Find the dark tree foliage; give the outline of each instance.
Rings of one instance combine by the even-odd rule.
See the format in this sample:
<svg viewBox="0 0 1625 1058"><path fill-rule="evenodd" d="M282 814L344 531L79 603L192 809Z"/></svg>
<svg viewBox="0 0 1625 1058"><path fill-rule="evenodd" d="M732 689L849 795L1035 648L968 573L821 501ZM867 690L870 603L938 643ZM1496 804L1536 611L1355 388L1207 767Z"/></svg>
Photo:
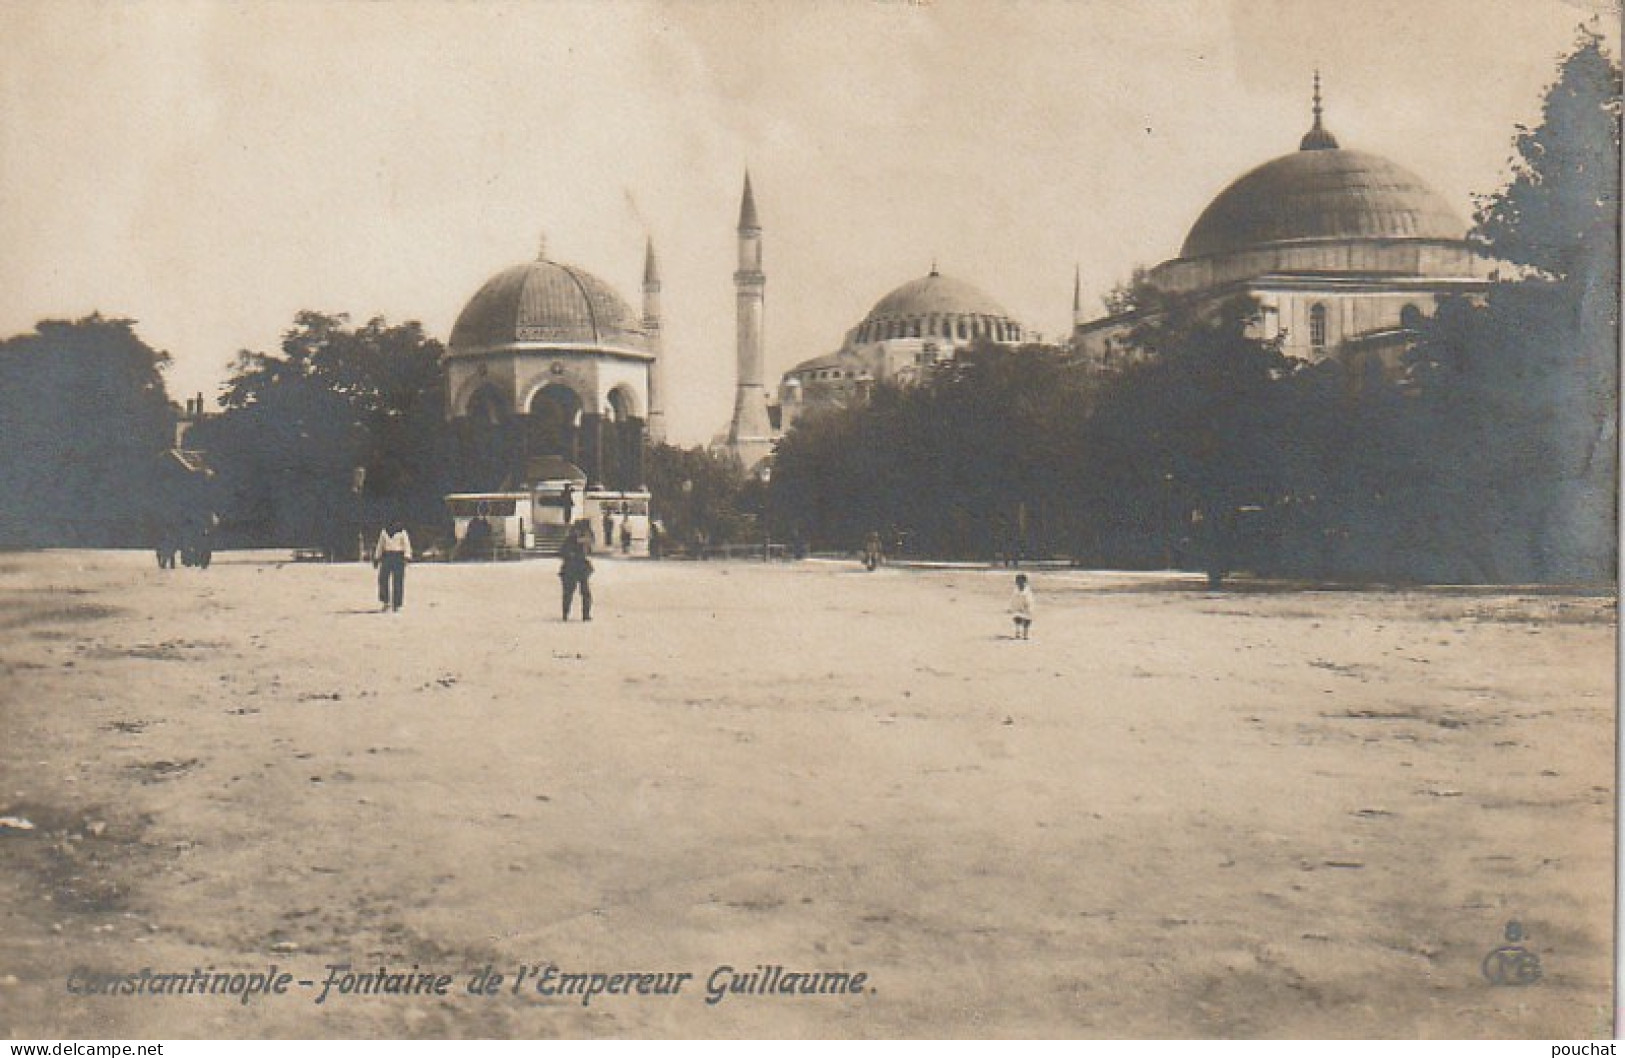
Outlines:
<svg viewBox="0 0 1625 1058"><path fill-rule="evenodd" d="M207 450L225 485L224 528L240 543L322 548L333 554L354 554L358 533L371 533L387 516L402 516L425 545L446 532L443 496L449 490L452 448L444 416L444 379L439 364L442 347L413 322L393 326L378 318L352 329L346 316L301 312L276 353L242 352L221 398L223 413L194 427L195 443ZM357 469L363 471L364 488L356 491Z"/></svg>
<svg viewBox="0 0 1625 1058"><path fill-rule="evenodd" d="M163 506L170 487L164 455L172 443L173 417L161 374L170 357L150 347L135 334L132 321L95 315L75 321L43 321L33 332L0 342L0 494L0 542L12 546L149 546L155 520L165 516Z"/></svg>
<svg viewBox="0 0 1625 1058"><path fill-rule="evenodd" d="M1556 81L1545 90L1541 124L1533 129L1520 126L1513 142L1512 177L1507 186L1481 202L1473 239L1498 259L1535 268L1560 279L1604 279L1617 272L1617 246L1620 200L1621 72L1604 51L1601 35L1582 27L1573 51L1561 61ZM1617 306L1617 290L1610 287L1608 302Z"/></svg>
<svg viewBox="0 0 1625 1058"><path fill-rule="evenodd" d="M1137 312L1139 295L1148 285L1149 270L1142 266L1137 266L1133 271L1130 279L1115 286L1102 297L1101 302L1107 314L1114 317L1125 316Z"/></svg>
<svg viewBox="0 0 1625 1058"><path fill-rule="evenodd" d="M711 452L703 447L685 448L657 444L649 452L645 470L651 496L652 516L662 523L667 548L693 551L703 541L710 546L752 542L759 529L760 483L746 475L735 458Z"/></svg>
<svg viewBox="0 0 1625 1058"><path fill-rule="evenodd" d="M1597 580L1613 578L1616 560L1620 160L1620 74L1595 34L1584 31L1545 95L1541 125L1517 132L1511 182L1481 204L1473 237L1490 256L1523 268L1527 274L1495 284L1482 301L1446 303L1426 329L1411 364L1427 443L1439 448L1437 517L1449 520L1471 549L1470 577L1497 580Z"/></svg>
<svg viewBox="0 0 1625 1058"><path fill-rule="evenodd" d="M870 532L880 533L889 546L924 555L989 557L1056 550L1067 539L1066 498L1071 430L1083 411L1084 383L1058 350L1040 345L1009 349L986 343L960 352L917 387L879 386L865 404L808 416L797 422L778 447L768 501L776 535L804 540L816 548L858 549Z"/></svg>
<svg viewBox="0 0 1625 1058"><path fill-rule="evenodd" d="M1084 464L1109 485L1110 493L1092 498L1090 511L1107 556L1119 564L1143 564L1150 556L1135 550L1160 544L1165 562L1200 565L1216 583L1238 566L1270 567L1286 507L1302 497L1301 481L1315 461L1287 384L1302 363L1281 354L1278 342L1253 337L1259 306L1248 296L1216 301L1168 294L1144 284L1133 294L1141 316L1125 341L1138 354L1132 366L1106 384L1090 423Z"/></svg>

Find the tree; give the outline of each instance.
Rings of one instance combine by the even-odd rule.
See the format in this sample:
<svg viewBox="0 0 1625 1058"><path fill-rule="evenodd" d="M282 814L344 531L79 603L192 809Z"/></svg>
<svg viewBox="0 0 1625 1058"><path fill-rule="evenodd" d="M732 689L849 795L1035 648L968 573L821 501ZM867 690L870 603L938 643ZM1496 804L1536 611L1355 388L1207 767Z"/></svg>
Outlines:
<svg viewBox="0 0 1625 1058"><path fill-rule="evenodd" d="M653 516L661 521L667 546L694 547L702 537L712 545L746 541L752 524L752 484L735 458L711 452L703 447L684 448L659 444L650 450L646 468Z"/></svg>
<svg viewBox="0 0 1625 1058"><path fill-rule="evenodd" d="M1106 384L1090 422L1087 464L1092 476L1111 484L1112 499L1094 513L1115 552L1134 551L1136 541L1171 552L1180 544L1174 534L1185 534L1212 582L1218 583L1240 562L1270 559L1258 535L1272 531L1278 511L1294 494L1293 467L1305 454L1302 436L1295 432L1284 383L1303 365L1281 353L1278 341L1256 338L1257 300L1244 296L1215 300L1196 295L1176 295L1142 283L1133 296L1140 314L1123 342L1137 354L1129 367Z"/></svg>
<svg viewBox="0 0 1625 1058"><path fill-rule="evenodd" d="M1544 96L1541 125L1518 130L1509 184L1481 203L1472 237L1489 255L1524 270L1494 285L1480 303L1446 304L1427 328L1411 365L1434 441L1450 453L1455 483L1471 483L1482 491L1470 498L1480 549L1493 558L1483 575L1491 579L1609 579L1614 575L1616 538L1619 295L1620 115L1621 76L1597 34L1583 30Z"/></svg>
<svg viewBox="0 0 1625 1058"><path fill-rule="evenodd" d="M428 538L444 530L443 496L450 488L451 437L444 421L444 380L439 364L442 348L414 322L391 326L378 317L351 329L345 316L301 311L276 353L241 352L221 400L224 413L193 428L198 442L218 464L231 498L226 518L240 536L258 543L316 547L339 553L350 553L360 529L390 515L403 517ZM357 491L358 468L365 487Z"/></svg>
<svg viewBox="0 0 1625 1058"><path fill-rule="evenodd" d="M1140 293L1149 286L1149 271L1143 266L1135 266L1129 280L1117 284L1102 297L1102 306L1109 317L1118 317L1130 315L1138 310Z"/></svg>
<svg viewBox="0 0 1625 1058"><path fill-rule="evenodd" d="M1560 62L1557 79L1547 87L1542 106L1542 122L1536 129L1518 126L1510 182L1480 203L1472 239L1499 260L1533 267L1548 276L1563 280L1604 280L1617 274L1621 135L1621 72L1605 52L1600 34L1581 27L1573 51ZM1610 318L1617 318L1617 290L1609 286Z"/></svg>
<svg viewBox="0 0 1625 1058"><path fill-rule="evenodd" d="M133 321L94 315L75 321L41 321L33 332L0 342L0 433L6 440L0 451L0 539L10 544L70 546L122 546L150 544L151 521L162 516L162 457L172 443L173 418L162 376L169 354L155 350L136 335Z"/></svg>
<svg viewBox="0 0 1625 1058"><path fill-rule="evenodd" d="M914 386L878 385L864 404L803 417L777 447L768 506L778 534L797 536L819 546L852 550L872 531L921 553L949 557L985 557L1051 550L1068 537L1064 523L1065 447L1062 438L1082 409L1082 376L1068 368L1061 350L1035 344L1012 349L987 342L962 349Z"/></svg>

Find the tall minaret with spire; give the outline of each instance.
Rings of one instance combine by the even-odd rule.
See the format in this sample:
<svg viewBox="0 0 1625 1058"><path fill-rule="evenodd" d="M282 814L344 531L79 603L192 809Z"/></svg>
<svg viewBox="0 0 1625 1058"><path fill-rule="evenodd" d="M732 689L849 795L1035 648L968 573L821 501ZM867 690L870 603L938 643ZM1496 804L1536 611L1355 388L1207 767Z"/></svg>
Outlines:
<svg viewBox="0 0 1625 1058"><path fill-rule="evenodd" d="M738 268L734 275L737 303L737 380L736 399L728 436L728 447L746 469L751 469L772 453L772 442L764 377L764 301L765 275L762 268L762 232L747 170L745 178L738 228Z"/></svg>
<svg viewBox="0 0 1625 1058"><path fill-rule="evenodd" d="M655 356L649 366L647 422L648 438L652 444L664 443L666 436L665 403L665 359L661 336L661 285L657 260L651 235L646 244L646 256L642 288L643 300L642 327L647 337L649 351Z"/></svg>

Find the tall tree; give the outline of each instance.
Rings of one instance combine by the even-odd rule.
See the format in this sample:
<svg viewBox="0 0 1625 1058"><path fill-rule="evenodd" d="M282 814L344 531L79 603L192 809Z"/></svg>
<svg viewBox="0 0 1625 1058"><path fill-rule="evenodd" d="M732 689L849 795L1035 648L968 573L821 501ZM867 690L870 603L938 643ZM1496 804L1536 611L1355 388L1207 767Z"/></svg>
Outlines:
<svg viewBox="0 0 1625 1058"><path fill-rule="evenodd" d="M966 557L1051 549L1064 539L1065 430L1081 412L1081 377L1069 369L1060 350L1036 345L1010 349L989 343L961 349L918 386L877 386L864 404L800 419L778 447L770 493L770 509L779 535L795 535L823 547L856 548L873 531L925 554Z"/></svg>
<svg viewBox="0 0 1625 1058"><path fill-rule="evenodd" d="M1495 560L1485 574L1494 579L1603 579L1614 574L1616 543L1614 513L1617 494L1621 76L1596 33L1583 30L1543 99L1541 124L1517 130L1511 180L1481 204L1472 236L1489 255L1522 270L1494 286L1481 303L1447 306L1428 327L1415 359L1415 377L1434 422L1434 436L1455 453L1456 480L1480 483L1475 530Z"/></svg>
<svg viewBox="0 0 1625 1058"><path fill-rule="evenodd" d="M1136 353L1135 362L1101 392L1091 426L1095 465L1115 481L1116 501L1101 514L1118 549L1131 548L1136 537L1170 547L1169 535L1188 537L1194 558L1216 583L1238 564L1264 554L1257 535L1273 529L1279 508L1293 494L1292 473L1308 441L1294 430L1283 383L1302 365L1281 353L1279 342L1255 337L1258 308L1255 298L1241 297L1213 300L1141 287L1134 296L1141 316L1124 340Z"/></svg>
<svg viewBox="0 0 1625 1058"><path fill-rule="evenodd" d="M133 321L93 315L76 321L42 321L33 332L0 342L0 473L0 540L13 544L118 546L150 543L150 521L163 513L158 509L163 455L172 442L173 417L161 375L170 358L136 336Z"/></svg>
<svg viewBox="0 0 1625 1058"><path fill-rule="evenodd" d="M652 504L651 514L661 522L668 547L694 547L702 538L711 544L746 542L752 527L754 479L749 479L736 459L700 447L686 448L660 444L651 448L646 469Z"/></svg>
<svg viewBox="0 0 1625 1058"><path fill-rule="evenodd" d="M378 318L352 328L346 316L301 312L275 353L242 352L221 399L225 413L196 427L194 435L218 465L232 499L225 516L238 535L257 542L316 547L347 554L360 528L390 514L401 516L430 534L444 525L443 494L449 490L450 442L443 416L444 396L440 343L426 336L416 321L393 326Z"/></svg>

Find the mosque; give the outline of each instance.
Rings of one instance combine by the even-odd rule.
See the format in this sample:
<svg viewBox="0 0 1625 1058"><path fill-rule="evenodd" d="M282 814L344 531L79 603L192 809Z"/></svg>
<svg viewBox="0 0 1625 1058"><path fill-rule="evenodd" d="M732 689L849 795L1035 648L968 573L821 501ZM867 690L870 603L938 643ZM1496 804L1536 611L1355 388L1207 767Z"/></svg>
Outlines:
<svg viewBox="0 0 1625 1058"><path fill-rule="evenodd" d="M476 292L457 319L444 356L449 416L455 426L467 492L451 499L459 536L476 512L504 519L501 534L521 548L547 545L571 520L614 514L643 547L650 518L643 463L646 444L664 440L666 397L658 263L652 241L646 246L641 312L635 312L610 284L578 267L551 259L544 244L534 260L499 271ZM1462 218L1416 175L1382 156L1343 147L1325 125L1318 72L1314 78L1313 122L1296 151L1263 163L1228 184L1196 219L1177 257L1152 268L1147 280L1167 292L1215 299L1241 293L1258 299L1260 337L1280 340L1284 352L1301 360L1341 362L1354 379L1396 372L1420 322L1444 296L1486 291L1498 264L1473 250ZM1033 336L985 291L936 269L882 296L832 353L799 363L783 375L773 402L765 382L763 229L747 172L737 224L735 405L728 429L712 444L753 474L766 472L778 434L812 412L860 403L879 384L911 385L973 342L1015 347ZM1133 311L1086 320L1075 286L1071 348L1075 361L1098 374L1119 370L1133 354L1124 341L1137 319Z"/></svg>
<svg viewBox="0 0 1625 1058"><path fill-rule="evenodd" d="M553 551L568 525L585 519L599 535L598 546L621 545L623 533L635 552L647 549L651 513L643 463L647 444L664 442L666 430L665 381L659 265L652 239L646 244L641 313L636 313L611 285L581 267L553 260L543 242L534 260L503 269L481 286L456 319L441 365L446 377L447 411L458 442L459 491L448 497L457 541L467 541L470 525L483 522L496 549ZM762 268L762 233L747 172L738 226L736 403L723 447L747 469L760 469L770 457L774 440L763 376L764 275Z"/></svg>
<svg viewBox="0 0 1625 1058"><path fill-rule="evenodd" d="M609 284L579 267L551 259L544 241L534 260L499 271L472 296L455 322L443 359L449 415L457 439L462 491L448 499L458 540L465 540L469 525L479 518L492 530L494 545L510 549L552 549L571 523L586 517L597 528L606 513L634 534L641 548L647 539L648 503L643 464L646 439L664 434L659 269L652 241L646 245L642 312L638 315Z"/></svg>
<svg viewBox="0 0 1625 1058"><path fill-rule="evenodd" d="M875 384L916 385L933 366L952 359L957 350L981 340L1010 347L1028 339L1027 331L994 299L970 283L940 274L934 262L927 276L904 283L881 298L857 325L846 332L841 348L830 354L805 361L786 371L779 389L779 415L782 428L788 429L801 416L820 409L834 408L865 401Z"/></svg>
<svg viewBox="0 0 1625 1058"><path fill-rule="evenodd" d="M806 413L865 401L875 383L914 384L935 364L951 359L957 349L981 340L1012 346L1026 339L1026 331L996 301L969 283L941 275L934 263L928 276L903 284L879 300L859 324L849 330L837 352L800 363L782 376L774 404L764 383L763 325L766 277L763 267L763 230L747 172L737 229L739 261L734 277L737 303L737 373L734 411L728 429L714 440L712 450L732 455L747 472L760 475L768 468L776 439Z"/></svg>
<svg viewBox="0 0 1625 1058"><path fill-rule="evenodd" d="M1466 242L1467 224L1422 179L1396 163L1369 152L1344 148L1324 125L1319 74L1315 74L1312 124L1296 151L1263 163L1230 183L1196 219L1177 257L1150 270L1147 281L1166 292L1217 298L1243 293L1255 297L1261 306L1260 337L1280 340L1285 354L1314 363L1336 359L1356 381L1374 373L1394 376L1420 322L1445 295L1482 293L1500 264L1480 255ZM1136 319L1132 312L1085 321L1075 292L1073 350L1085 367L1104 372L1118 370L1129 356L1122 341Z"/></svg>

